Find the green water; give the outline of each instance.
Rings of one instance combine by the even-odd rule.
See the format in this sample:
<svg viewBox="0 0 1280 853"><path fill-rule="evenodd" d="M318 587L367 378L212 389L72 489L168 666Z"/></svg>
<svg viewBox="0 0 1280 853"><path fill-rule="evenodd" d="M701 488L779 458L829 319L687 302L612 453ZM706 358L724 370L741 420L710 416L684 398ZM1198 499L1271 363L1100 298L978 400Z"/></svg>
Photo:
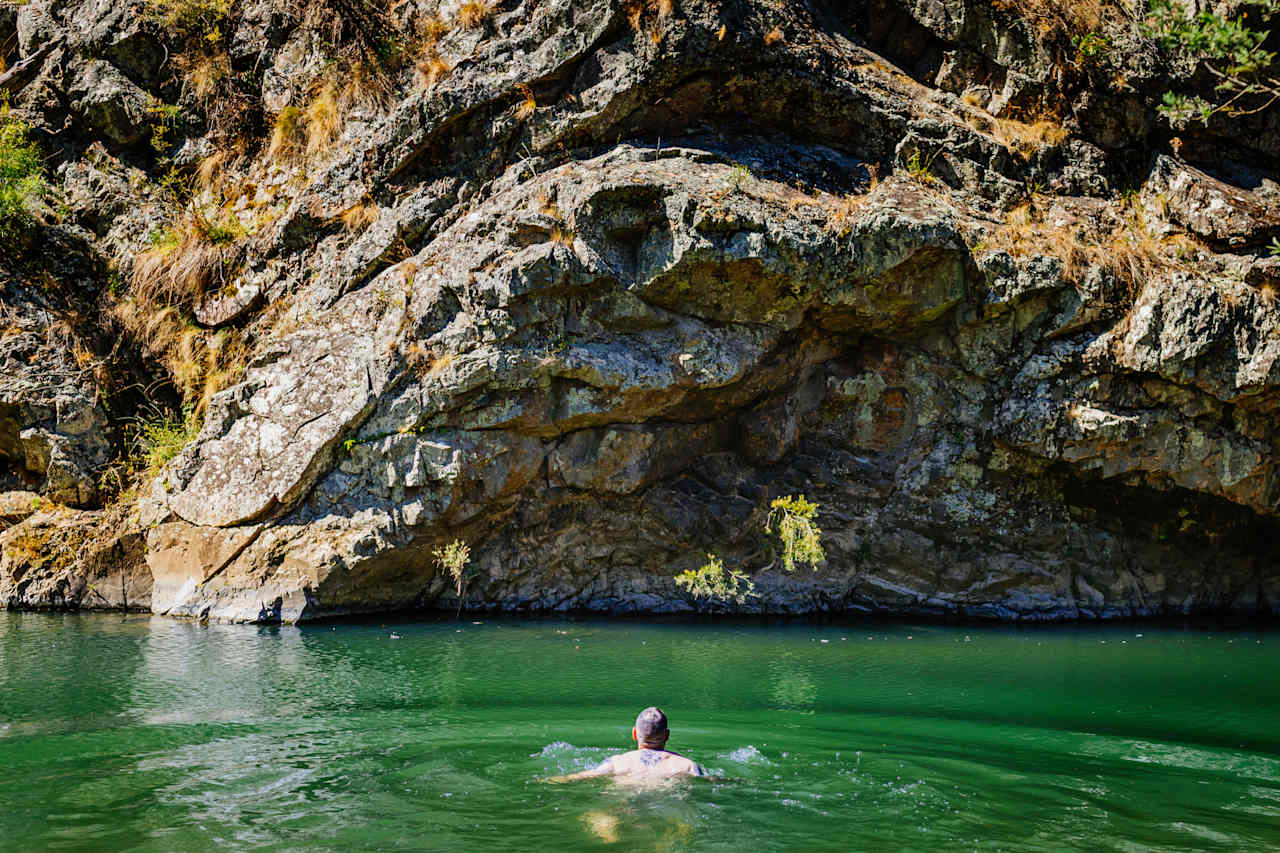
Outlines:
<svg viewBox="0 0 1280 853"><path fill-rule="evenodd" d="M0 848L8 850L727 850L1264 850L1280 844L1280 635L1129 627L1074 629L658 625L630 623L471 620L281 628L194 625L157 618L0 613ZM587 767L626 745L632 719L647 704L662 705L672 719L672 745L722 777L639 790L600 780L551 786L539 778Z"/></svg>

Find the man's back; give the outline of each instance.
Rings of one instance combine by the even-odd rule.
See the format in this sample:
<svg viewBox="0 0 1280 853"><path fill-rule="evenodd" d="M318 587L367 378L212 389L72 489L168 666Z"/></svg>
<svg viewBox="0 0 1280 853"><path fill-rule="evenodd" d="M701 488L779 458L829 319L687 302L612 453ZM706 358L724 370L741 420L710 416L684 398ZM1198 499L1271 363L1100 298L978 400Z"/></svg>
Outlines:
<svg viewBox="0 0 1280 853"><path fill-rule="evenodd" d="M601 764L598 769L604 774L620 775L673 776L683 774L698 776L706 775L705 770L695 762L676 753L663 749L642 748L612 757Z"/></svg>
<svg viewBox="0 0 1280 853"><path fill-rule="evenodd" d="M603 776L615 776L636 779L648 779L669 778L681 775L708 776L707 772L695 762L683 756L664 749L670 734L665 714L658 707L650 707L640 713L632 730L632 737L640 748L605 760L594 768L569 775L552 777L546 781L561 782Z"/></svg>

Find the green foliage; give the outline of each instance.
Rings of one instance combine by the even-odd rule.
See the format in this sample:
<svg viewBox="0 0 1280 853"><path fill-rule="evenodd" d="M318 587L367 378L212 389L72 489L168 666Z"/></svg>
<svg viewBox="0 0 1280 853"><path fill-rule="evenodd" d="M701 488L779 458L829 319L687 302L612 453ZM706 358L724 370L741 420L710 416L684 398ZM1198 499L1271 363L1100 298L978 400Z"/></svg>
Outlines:
<svg viewBox="0 0 1280 853"><path fill-rule="evenodd" d="M1280 257L1280 238L1273 238L1271 242L1268 246L1268 250L1271 256L1276 257Z"/></svg>
<svg viewBox="0 0 1280 853"><path fill-rule="evenodd" d="M433 553L439 567L448 572L454 583L458 601L458 612L461 613L462 599L466 583L466 567L470 557L470 549L469 544L461 540L455 540L444 547L435 549Z"/></svg>
<svg viewBox="0 0 1280 853"><path fill-rule="evenodd" d="M1218 80L1215 100L1176 92L1166 92L1157 110L1175 127L1182 128L1194 120L1206 125L1216 113L1249 114L1268 108L1280 98L1280 81L1268 73L1274 63L1275 53L1261 49L1271 30L1250 28L1246 23L1247 11L1232 19L1208 10L1189 16L1188 10L1175 0L1152 0L1145 30L1161 48L1201 65ZM1251 5L1259 11L1261 21L1266 22L1280 10L1280 0L1262 0Z"/></svg>
<svg viewBox="0 0 1280 853"><path fill-rule="evenodd" d="M163 467L198 435L200 427L191 408L186 408L180 417L173 412L164 412L154 419L140 424L136 437L136 446L144 463L147 480L157 476Z"/></svg>
<svg viewBox="0 0 1280 853"><path fill-rule="evenodd" d="M729 176L729 182L735 190L740 191L755 178L747 165L741 164L737 164L732 167Z"/></svg>
<svg viewBox="0 0 1280 853"><path fill-rule="evenodd" d="M167 104L153 97L148 97L147 111L153 118L152 132L150 142L156 153L165 154L173 147L173 132L183 119L181 108L176 105Z"/></svg>
<svg viewBox="0 0 1280 853"><path fill-rule="evenodd" d="M0 241L7 243L14 242L34 222L31 208L46 199L49 191L45 176L44 162L39 147L29 138L30 128L26 123L11 117L6 104L0 107Z"/></svg>
<svg viewBox="0 0 1280 853"><path fill-rule="evenodd" d="M230 0L146 0L142 9L143 17L153 22L171 36L183 39L200 38L212 42L221 39L221 28L230 11Z"/></svg>
<svg viewBox="0 0 1280 853"><path fill-rule="evenodd" d="M821 531L814 522L819 506L800 495L777 498L771 503L766 525L766 533L777 533L783 545L782 562L786 571L793 572L797 563L807 563L815 569L826 557L820 542ZM696 570L687 570L674 577L675 583L696 599L715 598L741 603L754 594L755 585L745 574L725 567L722 560L714 554L708 553L708 562Z"/></svg>
<svg viewBox="0 0 1280 853"><path fill-rule="evenodd" d="M209 221L205 237L208 243L215 246L221 246L233 244L241 238L247 236L247 231L239 220L232 215L216 221Z"/></svg>
<svg viewBox="0 0 1280 853"><path fill-rule="evenodd" d="M931 168L933 162L938 152L927 158L922 157L920 150L915 150L909 156L905 164L906 171L911 177L924 182L936 180Z"/></svg>
<svg viewBox="0 0 1280 853"><path fill-rule="evenodd" d="M1085 60L1095 62L1106 58L1109 54L1112 42L1109 36L1093 31L1087 33L1072 36L1071 42L1077 53L1077 61Z"/></svg>
<svg viewBox="0 0 1280 853"><path fill-rule="evenodd" d="M754 595L754 583L742 573L732 570L726 570L721 559L709 553L707 563L697 570L688 570L674 577L675 583L695 598L718 598L742 603L750 596Z"/></svg>
<svg viewBox="0 0 1280 853"><path fill-rule="evenodd" d="M820 542L820 530L813 521L816 516L818 505L805 499L804 495L780 497L771 503L771 510L766 527L767 532L777 532L783 544L783 565L787 572L794 571L797 562L810 564L816 572L817 565L826 558Z"/></svg>

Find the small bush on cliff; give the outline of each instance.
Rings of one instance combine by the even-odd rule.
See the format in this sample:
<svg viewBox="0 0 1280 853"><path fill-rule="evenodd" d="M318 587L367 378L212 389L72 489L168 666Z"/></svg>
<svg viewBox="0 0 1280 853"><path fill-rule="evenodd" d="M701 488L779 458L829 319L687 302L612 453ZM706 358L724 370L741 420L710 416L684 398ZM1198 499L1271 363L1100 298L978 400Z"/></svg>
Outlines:
<svg viewBox="0 0 1280 853"><path fill-rule="evenodd" d="M817 504L806 500L803 495L778 498L771 503L771 511L766 528L767 532L774 532L775 527L783 546L783 566L788 573L794 571L797 562L806 563L816 570L818 564L825 559L825 553L820 543L820 530L814 522L818 508Z"/></svg>
<svg viewBox="0 0 1280 853"><path fill-rule="evenodd" d="M765 532L778 534L783 550L781 556L783 567L787 572L794 572L797 563L807 563L816 571L818 564L826 559L820 540L821 532L814 522L819 506L805 499L804 495L794 496L789 495L774 500L770 505L770 512L766 519ZM726 568L718 556L709 553L707 563L697 570L688 570L674 577L676 584L695 599L719 599L741 603L754 594L755 586L745 573Z"/></svg>
<svg viewBox="0 0 1280 853"><path fill-rule="evenodd" d="M44 163L40 150L29 137L30 127L25 123L11 117L7 106L0 106L0 241L13 244L33 222L32 208L40 204L48 196L48 187L45 177Z"/></svg>
<svg viewBox="0 0 1280 853"><path fill-rule="evenodd" d="M1209 99L1199 95L1167 91L1158 110L1176 127L1183 127L1194 120L1206 125L1216 113L1237 114L1257 113L1280 101L1280 81L1273 72L1275 53L1262 49L1271 29L1253 29L1247 26L1248 11L1229 18L1215 11L1202 11L1194 14L1183 5L1172 0L1152 0L1146 30L1163 49L1206 70L1216 81L1216 97ZM1248 5L1257 10L1263 24L1280 12L1280 0L1261 0Z"/></svg>
<svg viewBox="0 0 1280 853"><path fill-rule="evenodd" d="M714 554L707 553L708 562L698 569L685 571L674 577L676 584L696 599L715 598L743 603L747 597L754 595L755 584L744 574L731 569L726 570L722 560Z"/></svg>
<svg viewBox="0 0 1280 853"><path fill-rule="evenodd" d="M455 540L446 546L434 550L433 554L440 568L448 572L453 581L458 601L458 615L461 611L467 578L466 573L466 567L470 557L470 549L469 544L461 540Z"/></svg>
<svg viewBox="0 0 1280 853"><path fill-rule="evenodd" d="M143 464L144 478L151 479L158 475L162 468L199 434L200 425L192 409L188 408L180 415L170 411L159 412L153 419L143 421L138 425L134 443L138 456Z"/></svg>
<svg viewBox="0 0 1280 853"><path fill-rule="evenodd" d="M147 0L142 7L143 17L155 23L168 34L178 38L202 38L210 40L218 38L221 25L228 16L231 5L229 0Z"/></svg>

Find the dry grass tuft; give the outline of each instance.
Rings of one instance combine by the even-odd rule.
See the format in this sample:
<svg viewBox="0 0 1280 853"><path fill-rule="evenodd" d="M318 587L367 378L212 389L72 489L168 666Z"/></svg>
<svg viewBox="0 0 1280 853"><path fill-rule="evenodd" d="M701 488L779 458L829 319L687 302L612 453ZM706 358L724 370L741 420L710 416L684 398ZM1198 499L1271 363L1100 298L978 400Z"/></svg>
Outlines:
<svg viewBox="0 0 1280 853"><path fill-rule="evenodd" d="M566 226L562 225L558 225L553 227L550 234L550 238L552 242L571 248L573 247L576 236L573 231Z"/></svg>
<svg viewBox="0 0 1280 853"><path fill-rule="evenodd" d="M1103 0L993 0L993 6L1015 12L1030 24L1033 30L1040 38L1067 37L1099 31L1111 16L1117 13L1116 4Z"/></svg>
<svg viewBox="0 0 1280 853"><path fill-rule="evenodd" d="M241 331L234 329L211 330L199 327L174 306L158 306L135 297L118 303L113 310L114 317L135 336L144 349L164 365L187 406L198 417L202 417L212 396L240 380L251 351Z"/></svg>
<svg viewBox="0 0 1280 853"><path fill-rule="evenodd" d="M1059 119L1049 115L1041 115L1025 121L1010 117L993 116L976 106L966 117L969 125L980 132L990 135L1012 153L1024 159L1029 159L1043 149L1055 147L1066 141L1070 135Z"/></svg>
<svg viewBox="0 0 1280 853"><path fill-rule="evenodd" d="M471 29L477 28L485 24L492 16L495 10L492 4L475 0L470 0L460 7L457 14L457 23L464 28Z"/></svg>
<svg viewBox="0 0 1280 853"><path fill-rule="evenodd" d="M1161 236L1152 231L1139 207L1127 202L1102 221L1086 221L1058 208L1026 203L1010 212L1004 224L975 247L975 251L1004 250L1014 257L1048 256L1058 258L1062 263L1063 276L1070 281L1080 281L1090 269L1103 269L1124 285L1131 297L1135 297L1146 280L1160 273L1186 267L1189 262L1183 259L1200 249L1198 243L1185 234Z"/></svg>
<svg viewBox="0 0 1280 853"><path fill-rule="evenodd" d="M354 108L375 111L385 110L394 103L394 85L387 73L379 66L367 61L358 61L348 66L345 73L341 75L342 85L338 87L337 102L339 112L344 114Z"/></svg>
<svg viewBox="0 0 1280 853"><path fill-rule="evenodd" d="M432 354L419 342L415 341L407 345L403 351L409 366L416 373L419 378L426 378L441 375L458 357L452 353L447 353L437 356Z"/></svg>
<svg viewBox="0 0 1280 853"><path fill-rule="evenodd" d="M380 212L379 206L367 197L360 202L345 210L340 216L343 225L346 230L354 232L362 231L374 223L379 218Z"/></svg>
<svg viewBox="0 0 1280 853"><path fill-rule="evenodd" d="M858 211L880 183L877 169L873 164L867 167L868 181L864 191L849 194L841 197L831 196L824 196L825 206L828 212L826 223L827 229L839 236L845 236L850 233Z"/></svg>
<svg viewBox="0 0 1280 853"><path fill-rule="evenodd" d="M674 15L676 8L675 0L625 0L622 7L632 31L636 33L648 32L650 38L655 44L661 41L662 35L658 25L661 21ZM646 22L652 22L653 26L646 28Z"/></svg>
<svg viewBox="0 0 1280 853"><path fill-rule="evenodd" d="M290 105L281 110L274 123L268 146L267 156L278 162L285 162L296 159L305 153L307 136L306 113L298 107Z"/></svg>
<svg viewBox="0 0 1280 853"><path fill-rule="evenodd" d="M223 182L229 162L236 156L236 152L226 148L219 148L213 153L201 159L195 173L196 186L199 191L216 195Z"/></svg>
<svg viewBox="0 0 1280 853"><path fill-rule="evenodd" d="M553 196L545 189L540 189L536 197L537 207L538 211L554 219L559 220L562 218L560 210Z"/></svg>
<svg viewBox="0 0 1280 853"><path fill-rule="evenodd" d="M310 100L305 110L305 132L306 140L305 149L307 156L313 158L328 151L340 135L342 123L338 89L333 80L323 82Z"/></svg>
<svg viewBox="0 0 1280 853"><path fill-rule="evenodd" d="M456 360L457 356L453 353L446 353L431 359L426 371L426 376L435 376L440 374L452 364Z"/></svg>
<svg viewBox="0 0 1280 853"><path fill-rule="evenodd" d="M189 212L167 231L157 236L152 247L139 254L134 262L131 277L131 290L134 296L151 305L187 307L207 292L225 285L233 268L239 263L243 249L235 243L245 233L233 216L214 223L196 212Z"/></svg>
<svg viewBox="0 0 1280 853"><path fill-rule="evenodd" d="M437 15L430 15L424 19L418 27L418 36L421 42L421 46L425 48L433 48L450 32L450 27Z"/></svg>
<svg viewBox="0 0 1280 853"><path fill-rule="evenodd" d="M430 88L449 74L452 69L448 62L437 53L433 53L416 60L414 67L415 75L419 84L422 88Z"/></svg>
<svg viewBox="0 0 1280 853"><path fill-rule="evenodd" d="M994 118L994 130L993 135L1005 148L1026 160L1045 148L1051 148L1060 145L1068 139L1070 134L1060 123L1045 118L1028 123L1009 118Z"/></svg>
<svg viewBox="0 0 1280 853"><path fill-rule="evenodd" d="M522 84L516 87L523 100L516 108L515 117L519 120L523 121L535 114L537 108L537 104L532 91L527 85Z"/></svg>
<svg viewBox="0 0 1280 853"><path fill-rule="evenodd" d="M203 108L207 109L216 97L224 93L231 76L231 66L229 57L224 50L210 53L203 53L192 56L180 55L176 60L182 69L184 79Z"/></svg>

